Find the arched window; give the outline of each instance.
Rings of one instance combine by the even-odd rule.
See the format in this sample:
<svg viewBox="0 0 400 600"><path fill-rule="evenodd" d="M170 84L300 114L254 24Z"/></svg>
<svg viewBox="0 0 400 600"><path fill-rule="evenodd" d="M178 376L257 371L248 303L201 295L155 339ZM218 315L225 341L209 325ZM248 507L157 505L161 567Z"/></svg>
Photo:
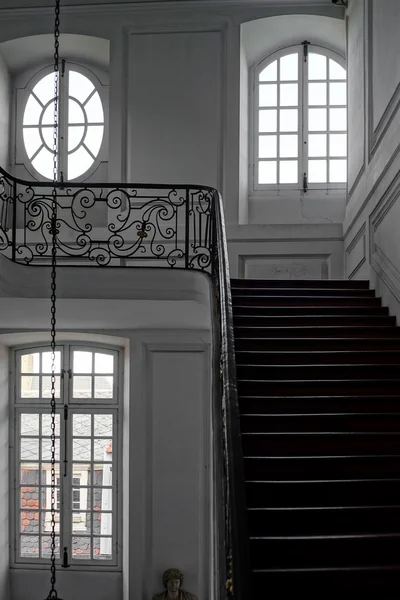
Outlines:
<svg viewBox="0 0 400 600"><path fill-rule="evenodd" d="M102 86L93 72L79 65L64 62L59 81L58 158L58 175L69 181L91 174L101 161L101 151L104 144L105 130L105 111ZM30 82L25 91L19 110L20 117L17 124L20 129L17 133L17 146L19 141L20 150L19 154L29 172L37 179L53 179L53 142L55 86L53 69L49 67L40 71Z"/></svg>
<svg viewBox="0 0 400 600"><path fill-rule="evenodd" d="M263 60L254 68L254 103L253 181L255 190L296 190L345 188L347 169L347 111L346 74L341 57L326 49L306 43L284 49Z"/></svg>

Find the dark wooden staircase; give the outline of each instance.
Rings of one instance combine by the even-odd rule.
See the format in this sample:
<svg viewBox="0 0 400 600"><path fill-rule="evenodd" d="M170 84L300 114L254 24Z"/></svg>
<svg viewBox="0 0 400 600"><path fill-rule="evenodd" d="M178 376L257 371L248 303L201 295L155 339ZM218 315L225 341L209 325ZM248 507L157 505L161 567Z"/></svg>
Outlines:
<svg viewBox="0 0 400 600"><path fill-rule="evenodd" d="M338 598L373 597L380 600L400 598L400 329L365 281L327 281L239 280L231 281L232 290L237 372L247 496L251 567L253 572L253 598Z"/></svg>

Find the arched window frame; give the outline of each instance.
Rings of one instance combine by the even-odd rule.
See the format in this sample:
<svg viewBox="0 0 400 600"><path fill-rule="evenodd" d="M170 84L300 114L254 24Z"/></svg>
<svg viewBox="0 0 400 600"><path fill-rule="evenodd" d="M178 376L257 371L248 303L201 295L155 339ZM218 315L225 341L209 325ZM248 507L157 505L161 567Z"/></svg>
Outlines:
<svg viewBox="0 0 400 600"><path fill-rule="evenodd" d="M250 93L249 168L250 194L255 197L284 196L293 197L304 193L304 173L308 174L308 70L308 65L305 59L305 43L286 46L268 55L250 68ZM259 133L259 74L270 64L284 56L297 52L299 61L298 92L298 183L281 183L262 184L258 183L258 155ZM331 192L339 196L345 196L348 182L332 183L328 182L320 183L312 183L307 180L307 192L318 194ZM310 53L315 52L333 60L346 70L346 63L345 58L329 48L314 44L308 43L306 52ZM346 128L338 133L347 133L347 85L346 87L346 105L341 107L346 109ZM326 132L329 134L329 115ZM331 105L327 104L328 110ZM326 159L329 160L329 153Z"/></svg>
<svg viewBox="0 0 400 600"><path fill-rule="evenodd" d="M16 80L15 127L14 134L15 156L15 165L25 167L26 171L37 181L47 180L44 176L36 170L28 156L23 139L23 121L26 104L33 89L40 80L55 69L51 63L37 67L34 72L30 68L28 78L26 72L19 75ZM65 60L65 72L76 71L89 79L93 84L99 94L102 103L104 114L104 133L100 149L95 160L89 169L72 181L85 182L93 176L101 164L108 162L109 124L109 101L108 86L100 76L101 69L73 60ZM68 101L68 87L64 84L60 94L59 100L62 119L60 119L60 138L62 137L62 131L66 131L67 110L62 109ZM64 139L59 139L59 149L61 159L59 163L59 177L62 170L65 180L67 180L67 139L64 135ZM61 78L62 63L60 58L60 80Z"/></svg>

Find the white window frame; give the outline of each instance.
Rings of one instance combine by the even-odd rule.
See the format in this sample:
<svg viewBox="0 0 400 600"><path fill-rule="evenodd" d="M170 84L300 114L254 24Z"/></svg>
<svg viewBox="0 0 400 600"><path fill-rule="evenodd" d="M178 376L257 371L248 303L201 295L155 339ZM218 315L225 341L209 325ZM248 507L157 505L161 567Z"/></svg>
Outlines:
<svg viewBox="0 0 400 600"><path fill-rule="evenodd" d="M256 198L269 197L297 197L303 194L303 175L305 171L308 175L308 146L307 142L308 130L308 102L307 71L304 66L303 43L284 47L265 57L250 68L250 99L249 103L250 109L249 146L249 181L251 182L250 195ZM258 184L258 152L259 134L258 129L259 101L259 73L270 64L284 56L297 52L299 56L299 66L298 91L299 95L298 116L298 184ZM327 183L308 183L306 193L321 195L328 192L336 196L345 197L347 188L347 182L339 183ZM308 48L308 53L313 52L323 55L335 61L347 71L345 58L329 48L309 43ZM346 133L348 133L347 120L346 121Z"/></svg>
<svg viewBox="0 0 400 600"><path fill-rule="evenodd" d="M57 344L57 350L61 350L61 368L64 372L57 411L60 415L60 464L58 477L61 481L61 518L56 520L61 522L60 542L61 554L57 562L61 566L63 559L63 548L67 545L70 568L78 570L99 570L120 571L122 554L122 424L122 403L121 399L123 375L122 355L123 349L103 344L75 343ZM75 465L72 473L72 425L73 415L78 413L91 414L113 414L113 443L112 482L110 489L112 496L112 544L113 560L93 559L87 560L73 559L71 544L73 535L80 535L79 531L85 529L88 493L94 491L94 485L85 487L83 479L86 474ZM27 413L48 415L50 410L50 399L42 399L20 398L19 389L21 355L36 352L51 351L47 344L17 346L11 350L12 382L10 389L10 486L10 563L13 568L23 568L42 569L49 564L49 558L20 558L19 553L20 515L20 415ZM101 397L99 403L86 402L78 399L68 403L68 391L72 397L72 383L73 373L68 372L72 366L72 354L74 350L105 353L114 355L114 377L113 398L106 403ZM80 502L82 512L73 512L72 501L68 491L73 489L72 480L76 477L81 477ZM39 504L43 488L46 490L46 510L51 503L51 490L40 487L42 480L41 462L35 460L39 465L39 486L29 485L27 487L39 487ZM65 451L67 448L68 474L65 481L63 474ZM84 461L89 464L92 472L95 463L102 462L92 457L92 461ZM68 419L64 422L63 405L68 404ZM46 513L43 535L50 531ZM99 537L91 528L90 534L84 534L91 539ZM70 443L64 445L64 430ZM91 505L91 519L96 513ZM107 507L100 512L107 514ZM39 530L41 516L39 513ZM91 437L93 445L93 431ZM30 512L36 512L34 508Z"/></svg>
<svg viewBox="0 0 400 600"><path fill-rule="evenodd" d="M54 66L48 64L39 68L30 78L24 87L17 87L16 92L15 123L14 137L15 141L15 164L24 166L28 173L37 181L50 181L36 170L28 156L25 147L23 136L23 120L26 104L35 85L44 77L54 70ZM70 181L79 182L84 182L93 176L101 164L108 162L109 131L109 104L108 85L103 84L96 72L96 68L70 60L66 60L65 67L66 73L71 70L76 71L88 78L93 84L100 96L104 113L104 132L101 146L97 156L90 168L80 176ZM68 157L67 142L67 136L59 140L60 159L58 167L58 177L63 172L65 181L67 178L67 161ZM64 110L63 105L68 106L68 90L66 84L59 94L59 106L61 111L60 126L60 139L62 129L67 130L66 118L68 108ZM61 74L61 56L60 61L60 80L62 79Z"/></svg>

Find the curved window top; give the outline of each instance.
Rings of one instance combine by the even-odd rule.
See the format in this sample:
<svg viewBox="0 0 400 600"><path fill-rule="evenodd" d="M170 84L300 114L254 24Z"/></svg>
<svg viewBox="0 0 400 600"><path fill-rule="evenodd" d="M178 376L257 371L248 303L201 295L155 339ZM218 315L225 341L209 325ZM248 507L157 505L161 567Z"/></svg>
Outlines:
<svg viewBox="0 0 400 600"><path fill-rule="evenodd" d="M346 72L339 57L329 50L305 44L281 51L262 61L255 70L255 85L254 112L255 116L254 149L254 189L272 188L277 189L344 188L346 184L347 166L347 111Z"/></svg>
<svg viewBox="0 0 400 600"><path fill-rule="evenodd" d="M66 175L66 179L73 180L87 173L96 162L103 142L105 117L102 100L93 80L88 73L76 70L74 66L66 67L65 75L59 79L59 88L58 151L58 170ZM52 71L39 79L30 92L24 109L22 127L24 146L29 163L38 174L48 179L53 179L53 168L55 76Z"/></svg>

